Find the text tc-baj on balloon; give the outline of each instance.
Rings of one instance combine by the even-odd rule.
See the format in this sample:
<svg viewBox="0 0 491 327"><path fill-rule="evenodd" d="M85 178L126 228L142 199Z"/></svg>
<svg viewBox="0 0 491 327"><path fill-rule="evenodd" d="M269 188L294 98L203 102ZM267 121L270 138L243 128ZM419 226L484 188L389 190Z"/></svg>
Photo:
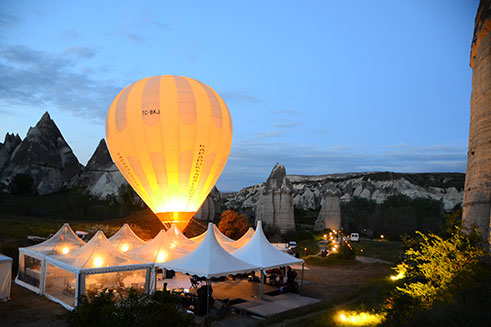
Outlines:
<svg viewBox="0 0 491 327"><path fill-rule="evenodd" d="M164 224L175 223L182 231L204 201L215 184L225 165L231 149L233 129L230 113L223 99L210 87L192 78L168 75L144 78L126 87L115 98L108 111L106 122L106 140L112 158L127 181Z"/></svg>

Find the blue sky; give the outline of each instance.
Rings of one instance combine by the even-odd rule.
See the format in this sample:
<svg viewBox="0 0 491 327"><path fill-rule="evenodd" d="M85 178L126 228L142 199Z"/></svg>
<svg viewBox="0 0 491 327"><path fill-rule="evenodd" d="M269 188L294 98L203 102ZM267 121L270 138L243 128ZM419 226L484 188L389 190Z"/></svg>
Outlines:
<svg viewBox="0 0 491 327"><path fill-rule="evenodd" d="M12 131L24 138L29 127L34 126L47 109L82 164L86 164L104 133L105 114L112 100L122 88L144 77L167 74L189 76L210 85L224 98L231 112L234 125L234 138L230 158L217 184L221 191L233 191L265 180L276 162L285 165L289 174L322 174L355 171L391 171L406 172L465 171L469 120L472 70L469 66L470 48L478 0L366 1L90 1L25 1L3 0L0 4L0 136Z"/></svg>

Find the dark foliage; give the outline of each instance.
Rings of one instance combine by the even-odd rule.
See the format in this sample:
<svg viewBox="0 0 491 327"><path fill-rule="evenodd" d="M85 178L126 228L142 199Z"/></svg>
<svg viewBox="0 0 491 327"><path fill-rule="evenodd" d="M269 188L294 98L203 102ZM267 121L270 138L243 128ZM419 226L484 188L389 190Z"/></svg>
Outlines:
<svg viewBox="0 0 491 327"><path fill-rule="evenodd" d="M222 213L220 221L218 225L219 230L225 235L232 239L236 240L246 233L249 227L248 218L244 215L237 212L233 210L227 210Z"/></svg>
<svg viewBox="0 0 491 327"><path fill-rule="evenodd" d="M354 197L350 202L341 204L342 226L346 233L356 232L360 232L364 233L368 236L377 236L382 234L391 239L398 239L405 234L413 234L417 230L424 232L439 232L443 227L445 220L442 203L439 201L420 198L412 199L405 195L400 194L391 196L381 204L377 204L375 201L357 197Z"/></svg>
<svg viewBox="0 0 491 327"><path fill-rule="evenodd" d="M21 195L25 195L32 194L33 192L33 183L34 181L32 177L28 174L18 174L16 175L15 175L10 183L10 186L13 194Z"/></svg>
<svg viewBox="0 0 491 327"><path fill-rule="evenodd" d="M66 318L69 326L74 327L81 327L92 326L97 327L156 326L164 327L168 326L196 326L193 317L179 310L179 302L178 297L165 292L158 291L151 295L140 294L133 290L118 302L114 294L111 290L107 290L92 297L82 297L78 307L73 311L67 314Z"/></svg>

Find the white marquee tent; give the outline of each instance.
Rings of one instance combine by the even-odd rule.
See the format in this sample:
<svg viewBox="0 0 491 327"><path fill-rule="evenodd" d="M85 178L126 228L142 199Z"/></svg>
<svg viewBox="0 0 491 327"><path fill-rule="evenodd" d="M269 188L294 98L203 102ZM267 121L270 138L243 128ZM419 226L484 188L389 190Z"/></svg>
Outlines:
<svg viewBox="0 0 491 327"><path fill-rule="evenodd" d="M190 252L197 247L197 243L187 238L179 229L175 224L172 224L170 228L166 232L169 239L172 242L179 245L180 248L188 252Z"/></svg>
<svg viewBox="0 0 491 327"><path fill-rule="evenodd" d="M216 237L213 224L209 223L207 232L204 238L195 250L186 255L176 259L162 263L158 263L155 265L169 270L173 270L188 274L208 278L217 277L253 271L258 269L259 267L245 262L233 256L229 253L221 246Z"/></svg>
<svg viewBox="0 0 491 327"><path fill-rule="evenodd" d="M217 240L220 244L227 252L231 252L237 249L238 247L241 243L237 243L236 242L239 240L235 241L231 239L225 235L220 231L216 225L213 225L213 229ZM204 239L206 237L207 231L205 231L205 232L198 236L190 239L191 241L195 242L195 247L199 245ZM236 246L234 245L235 243L238 245Z"/></svg>
<svg viewBox="0 0 491 327"><path fill-rule="evenodd" d="M245 245L230 253L235 257L250 264L261 268L261 292L260 297L262 297L264 278L264 270L278 267L282 267L295 264L303 264L304 261L288 254L282 252L276 248L269 242L264 234L262 227L262 222L258 221L254 236Z"/></svg>
<svg viewBox="0 0 491 327"><path fill-rule="evenodd" d="M129 251L126 253L130 256L142 260L153 263L160 263L178 258L190 253L181 247L178 241L173 240L165 230L161 230L156 237L143 246Z"/></svg>
<svg viewBox="0 0 491 327"><path fill-rule="evenodd" d="M87 244L83 241L74 233L69 224L65 223L54 235L44 242L31 246L23 248L19 248L19 270L15 281L16 283L37 293L42 293L44 279L41 277L44 275L46 267L46 256L57 255L65 255Z"/></svg>
<svg viewBox="0 0 491 327"><path fill-rule="evenodd" d="M0 301L8 301L10 297L11 284L12 274L12 258L4 255L0 254Z"/></svg>
<svg viewBox="0 0 491 327"><path fill-rule="evenodd" d="M138 248L145 245L145 241L138 237L126 222L119 230L119 231L109 238L109 241L117 248L121 251L124 252Z"/></svg>
<svg viewBox="0 0 491 327"><path fill-rule="evenodd" d="M46 264L45 283L43 291L45 296L69 309L75 308L79 295L88 294L99 292L106 288L114 289L117 294L122 294L133 288L143 292L148 292L151 286L150 281L152 264L133 258L115 248L105 236L102 231L98 231L86 245L65 255L50 256L46 258Z"/></svg>
<svg viewBox="0 0 491 327"><path fill-rule="evenodd" d="M235 241L230 244L231 246L237 249L243 246L249 242L249 241L253 236L255 232L253 228L251 227L249 227L249 228L244 235L242 235L239 239Z"/></svg>

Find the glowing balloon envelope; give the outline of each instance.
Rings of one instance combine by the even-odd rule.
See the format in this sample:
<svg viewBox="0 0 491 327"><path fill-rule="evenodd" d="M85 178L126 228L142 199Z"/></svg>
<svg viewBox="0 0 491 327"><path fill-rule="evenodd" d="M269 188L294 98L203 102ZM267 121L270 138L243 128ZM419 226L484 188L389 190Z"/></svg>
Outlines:
<svg viewBox="0 0 491 327"><path fill-rule="evenodd" d="M194 79L179 76L163 75L143 79L124 88L115 98L108 111L106 122L106 138L109 151L115 163L127 181L164 224L175 223L182 231L204 201L216 182L225 165L231 149L233 128L230 113L223 99L210 87Z"/></svg>

